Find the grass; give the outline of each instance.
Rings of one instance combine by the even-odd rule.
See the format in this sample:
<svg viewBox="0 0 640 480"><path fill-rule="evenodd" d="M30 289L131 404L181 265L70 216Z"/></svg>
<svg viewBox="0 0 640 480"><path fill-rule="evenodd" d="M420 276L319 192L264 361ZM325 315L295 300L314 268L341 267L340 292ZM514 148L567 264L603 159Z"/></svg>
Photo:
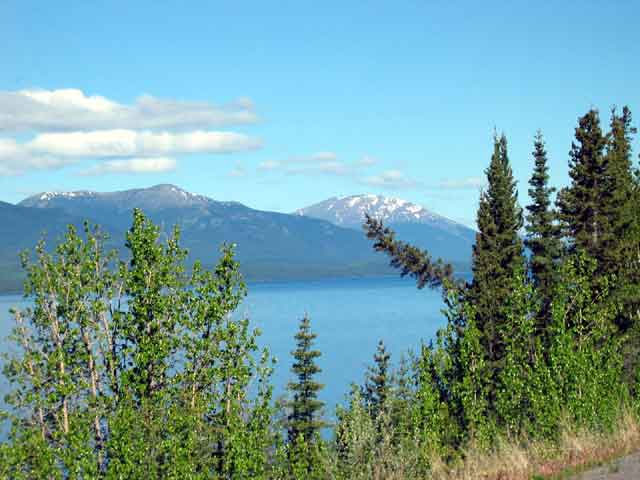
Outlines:
<svg viewBox="0 0 640 480"><path fill-rule="evenodd" d="M467 453L464 460L457 465L449 466L435 460L432 475L433 480L532 480L565 479L577 473L609 462L636 450L640 449L640 424L636 415L626 410L621 416L617 426L612 432L607 434L565 429L558 443L554 444L547 442L510 441L506 439L498 439L494 450L490 453L472 448Z"/></svg>

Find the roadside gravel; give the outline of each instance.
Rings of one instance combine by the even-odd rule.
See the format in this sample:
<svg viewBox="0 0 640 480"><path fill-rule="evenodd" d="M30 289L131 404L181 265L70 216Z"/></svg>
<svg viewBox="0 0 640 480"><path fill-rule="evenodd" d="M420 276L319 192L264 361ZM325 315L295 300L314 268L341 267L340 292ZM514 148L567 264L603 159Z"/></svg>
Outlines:
<svg viewBox="0 0 640 480"><path fill-rule="evenodd" d="M609 464L602 466L592 470L581 473L571 477L571 480L640 480L640 452L638 452L614 461Z"/></svg>

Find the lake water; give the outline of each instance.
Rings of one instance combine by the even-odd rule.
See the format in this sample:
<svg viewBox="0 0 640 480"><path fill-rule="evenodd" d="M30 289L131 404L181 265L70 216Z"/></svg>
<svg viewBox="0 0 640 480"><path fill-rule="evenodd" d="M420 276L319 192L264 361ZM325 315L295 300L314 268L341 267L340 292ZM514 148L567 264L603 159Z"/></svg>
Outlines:
<svg viewBox="0 0 640 480"><path fill-rule="evenodd" d="M405 351L419 347L421 339L428 341L446 321L440 311L443 306L440 293L426 289L418 290L412 279L393 278L343 279L296 282L260 283L249 285L249 295L238 312L249 316L254 326L261 328L260 346L268 346L278 361L273 379L276 397L282 394L292 376L289 370L292 362L290 353L295 347L294 338L300 319L306 312L310 317L313 331L317 333L316 347L323 353L318 362L322 370L318 380L326 385L320 396L327 404L327 413L331 415L337 402L342 402L351 382L361 383L367 365L371 364L378 340L383 339L395 360ZM0 323L1 351L11 348L6 339L12 327L12 319L7 309L22 303L20 295L0 295ZM1 398L6 392L6 382L0 378Z"/></svg>

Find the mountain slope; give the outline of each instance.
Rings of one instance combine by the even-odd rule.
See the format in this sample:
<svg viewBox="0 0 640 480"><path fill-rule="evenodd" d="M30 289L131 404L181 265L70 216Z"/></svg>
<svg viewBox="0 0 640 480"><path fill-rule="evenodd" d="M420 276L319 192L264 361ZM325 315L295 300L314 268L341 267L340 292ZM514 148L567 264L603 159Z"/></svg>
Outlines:
<svg viewBox="0 0 640 480"><path fill-rule="evenodd" d="M441 257L449 261L467 263L470 259L472 246L475 240L475 231L467 227L405 200L369 194L341 197L334 197L310 206L298 210L294 213L298 215L326 220L336 225L361 230L366 213L383 221L385 225L395 230L398 238L428 250L434 257Z"/></svg>
<svg viewBox="0 0 640 480"><path fill-rule="evenodd" d="M389 272L385 259L372 251L370 242L359 232L337 226L319 219L255 210L236 202L222 202L187 192L173 185L158 185L150 188L104 193L83 191L60 193L42 193L26 199L20 203L20 207L43 211L56 210L74 218L87 218L104 226L121 245L124 240L124 234L131 224L131 212L134 207L140 208L168 234L174 224L180 225L183 245L190 251L191 259L200 259L206 263L213 263L223 242L236 243L238 258L246 275L251 279L297 278L310 276L379 274Z"/></svg>
<svg viewBox="0 0 640 480"><path fill-rule="evenodd" d="M21 288L23 276L20 265L19 253L27 248L32 249L45 233L50 243L54 243L63 236L69 224L73 224L78 228L82 228L82 219L69 214L57 209L44 210L13 205L5 202L0 202L0 291L17 290Z"/></svg>
<svg viewBox="0 0 640 480"><path fill-rule="evenodd" d="M363 194L341 197L333 197L313 205L297 210L295 214L323 219L340 226L354 227L362 224L365 212L388 223L422 223L443 222L454 223L444 217L435 214L420 206L401 199L371 194Z"/></svg>

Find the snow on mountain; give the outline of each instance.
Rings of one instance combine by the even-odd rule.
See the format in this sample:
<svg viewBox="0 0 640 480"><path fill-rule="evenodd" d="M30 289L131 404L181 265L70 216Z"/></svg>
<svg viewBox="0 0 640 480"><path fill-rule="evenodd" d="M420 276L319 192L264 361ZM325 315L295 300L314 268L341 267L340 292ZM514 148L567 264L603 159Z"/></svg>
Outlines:
<svg viewBox="0 0 640 480"><path fill-rule="evenodd" d="M118 192L103 192L83 191L61 192L44 192L30 197L20 202L20 206L46 208L51 207L64 209L72 204L77 205L87 202L104 206L108 205L117 209L129 209L136 207L151 210L163 208L204 207L213 201L205 196L189 193L171 184L162 184L144 189L135 189Z"/></svg>
<svg viewBox="0 0 640 480"><path fill-rule="evenodd" d="M328 221L338 226L349 228L359 231L363 236L362 226L365 220L365 213L383 221L385 226L389 226L397 233L397 238L426 250L435 257L457 262L465 268L469 262L473 244L475 240L475 231L463 225L453 221L406 200L371 194L364 194L342 197L334 197L308 207L297 210L294 214Z"/></svg>
<svg viewBox="0 0 640 480"><path fill-rule="evenodd" d="M364 220L366 213L389 224L405 224L403 223L452 225L456 223L423 207L402 199L371 194L356 195L341 197L334 197L313 205L295 211L294 214L318 218L329 221L337 225L354 228L360 228Z"/></svg>

